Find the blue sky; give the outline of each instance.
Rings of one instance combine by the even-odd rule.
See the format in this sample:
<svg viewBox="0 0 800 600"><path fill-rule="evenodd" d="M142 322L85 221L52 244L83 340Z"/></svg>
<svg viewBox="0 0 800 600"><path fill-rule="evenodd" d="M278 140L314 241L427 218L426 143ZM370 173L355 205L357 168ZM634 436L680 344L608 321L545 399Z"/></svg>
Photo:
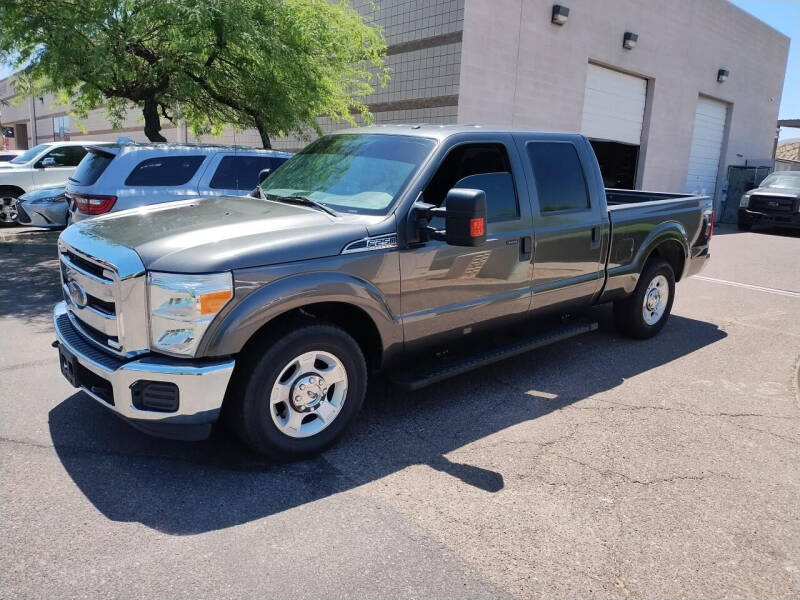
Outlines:
<svg viewBox="0 0 800 600"><path fill-rule="evenodd" d="M731 0L731 2L789 37L791 41L786 74L779 113L779 118L800 118L800 0ZM796 137L800 137L800 129L782 128L780 138L784 139Z"/></svg>
<svg viewBox="0 0 800 600"><path fill-rule="evenodd" d="M779 118L800 118L800 0L730 0L731 2L789 37L791 41L789 56L782 98L780 107ZM784 128L781 132L781 139L800 137L800 129L792 129ZM3 65L0 69L0 78L6 77L9 73L9 69Z"/></svg>

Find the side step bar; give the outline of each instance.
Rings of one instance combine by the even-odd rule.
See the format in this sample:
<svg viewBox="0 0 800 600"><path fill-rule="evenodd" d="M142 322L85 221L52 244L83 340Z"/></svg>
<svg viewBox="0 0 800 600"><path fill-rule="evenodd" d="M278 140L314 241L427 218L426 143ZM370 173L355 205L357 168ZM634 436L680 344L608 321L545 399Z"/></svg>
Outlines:
<svg viewBox="0 0 800 600"><path fill-rule="evenodd" d="M430 365L394 373L389 376L389 380L401 389L408 391L413 391L480 367L504 360L581 334L590 332L598 329L598 323L585 321L561 326L519 341L458 357L444 358L440 361Z"/></svg>

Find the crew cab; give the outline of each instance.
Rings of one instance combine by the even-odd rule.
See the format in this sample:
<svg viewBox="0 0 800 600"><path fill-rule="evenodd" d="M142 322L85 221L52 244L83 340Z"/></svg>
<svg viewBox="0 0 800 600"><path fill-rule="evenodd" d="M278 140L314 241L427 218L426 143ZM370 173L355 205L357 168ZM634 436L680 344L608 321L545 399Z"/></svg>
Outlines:
<svg viewBox="0 0 800 600"><path fill-rule="evenodd" d="M40 144L16 157L6 162L0 162L0 224L14 223L17 219L17 198L26 193L41 189L63 185L87 153L87 145L102 145L106 142L80 141L52 142Z"/></svg>
<svg viewBox="0 0 800 600"><path fill-rule="evenodd" d="M708 259L713 219L709 197L605 189L590 143L581 135L483 129L479 127L407 125L346 130L317 139L260 184L257 197L200 198L102 216L70 226L60 235L59 248L65 298L53 311L61 369L71 383L145 432L172 437L203 438L222 413L246 443L257 451L279 459L294 459L322 451L355 419L364 400L368 374L382 370L401 388L412 390L516 354L595 329L598 324L581 316L590 306L612 302L619 329L635 338L650 338L666 325L675 295L675 283L699 271Z"/></svg>

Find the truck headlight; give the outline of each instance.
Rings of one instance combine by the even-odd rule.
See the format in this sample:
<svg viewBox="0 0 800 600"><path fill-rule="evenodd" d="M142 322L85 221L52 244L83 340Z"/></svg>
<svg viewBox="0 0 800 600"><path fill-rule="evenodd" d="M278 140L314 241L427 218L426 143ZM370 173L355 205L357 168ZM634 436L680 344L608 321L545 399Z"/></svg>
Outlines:
<svg viewBox="0 0 800 600"><path fill-rule="evenodd" d="M742 208L747 208L749 205L750 196L747 194L743 194L740 199L739 207Z"/></svg>
<svg viewBox="0 0 800 600"><path fill-rule="evenodd" d="M152 272L147 275L150 312L150 341L152 350L174 355L194 356L199 342L212 320L233 297L233 285L231 273L221 273L196 275Z"/></svg>

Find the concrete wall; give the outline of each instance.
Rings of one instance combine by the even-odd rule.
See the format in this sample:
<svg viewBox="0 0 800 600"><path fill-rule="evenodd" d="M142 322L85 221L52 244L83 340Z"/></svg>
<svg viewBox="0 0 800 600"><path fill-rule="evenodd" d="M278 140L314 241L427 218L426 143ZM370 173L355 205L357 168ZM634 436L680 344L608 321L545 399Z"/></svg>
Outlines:
<svg viewBox="0 0 800 600"><path fill-rule="evenodd" d="M580 131L587 67L590 61L649 79L640 164L640 188L682 192L686 179L696 102L700 93L730 103L728 129L720 169L718 192L727 165L768 159L772 152L789 42L786 37L724 0L562 0L570 9L569 21L561 27L551 23L552 0L466 0L463 36L458 120L522 128L569 131ZM630 51L621 48L624 31L639 33L638 45ZM722 84L715 80L721 66L730 70L730 78Z"/></svg>

